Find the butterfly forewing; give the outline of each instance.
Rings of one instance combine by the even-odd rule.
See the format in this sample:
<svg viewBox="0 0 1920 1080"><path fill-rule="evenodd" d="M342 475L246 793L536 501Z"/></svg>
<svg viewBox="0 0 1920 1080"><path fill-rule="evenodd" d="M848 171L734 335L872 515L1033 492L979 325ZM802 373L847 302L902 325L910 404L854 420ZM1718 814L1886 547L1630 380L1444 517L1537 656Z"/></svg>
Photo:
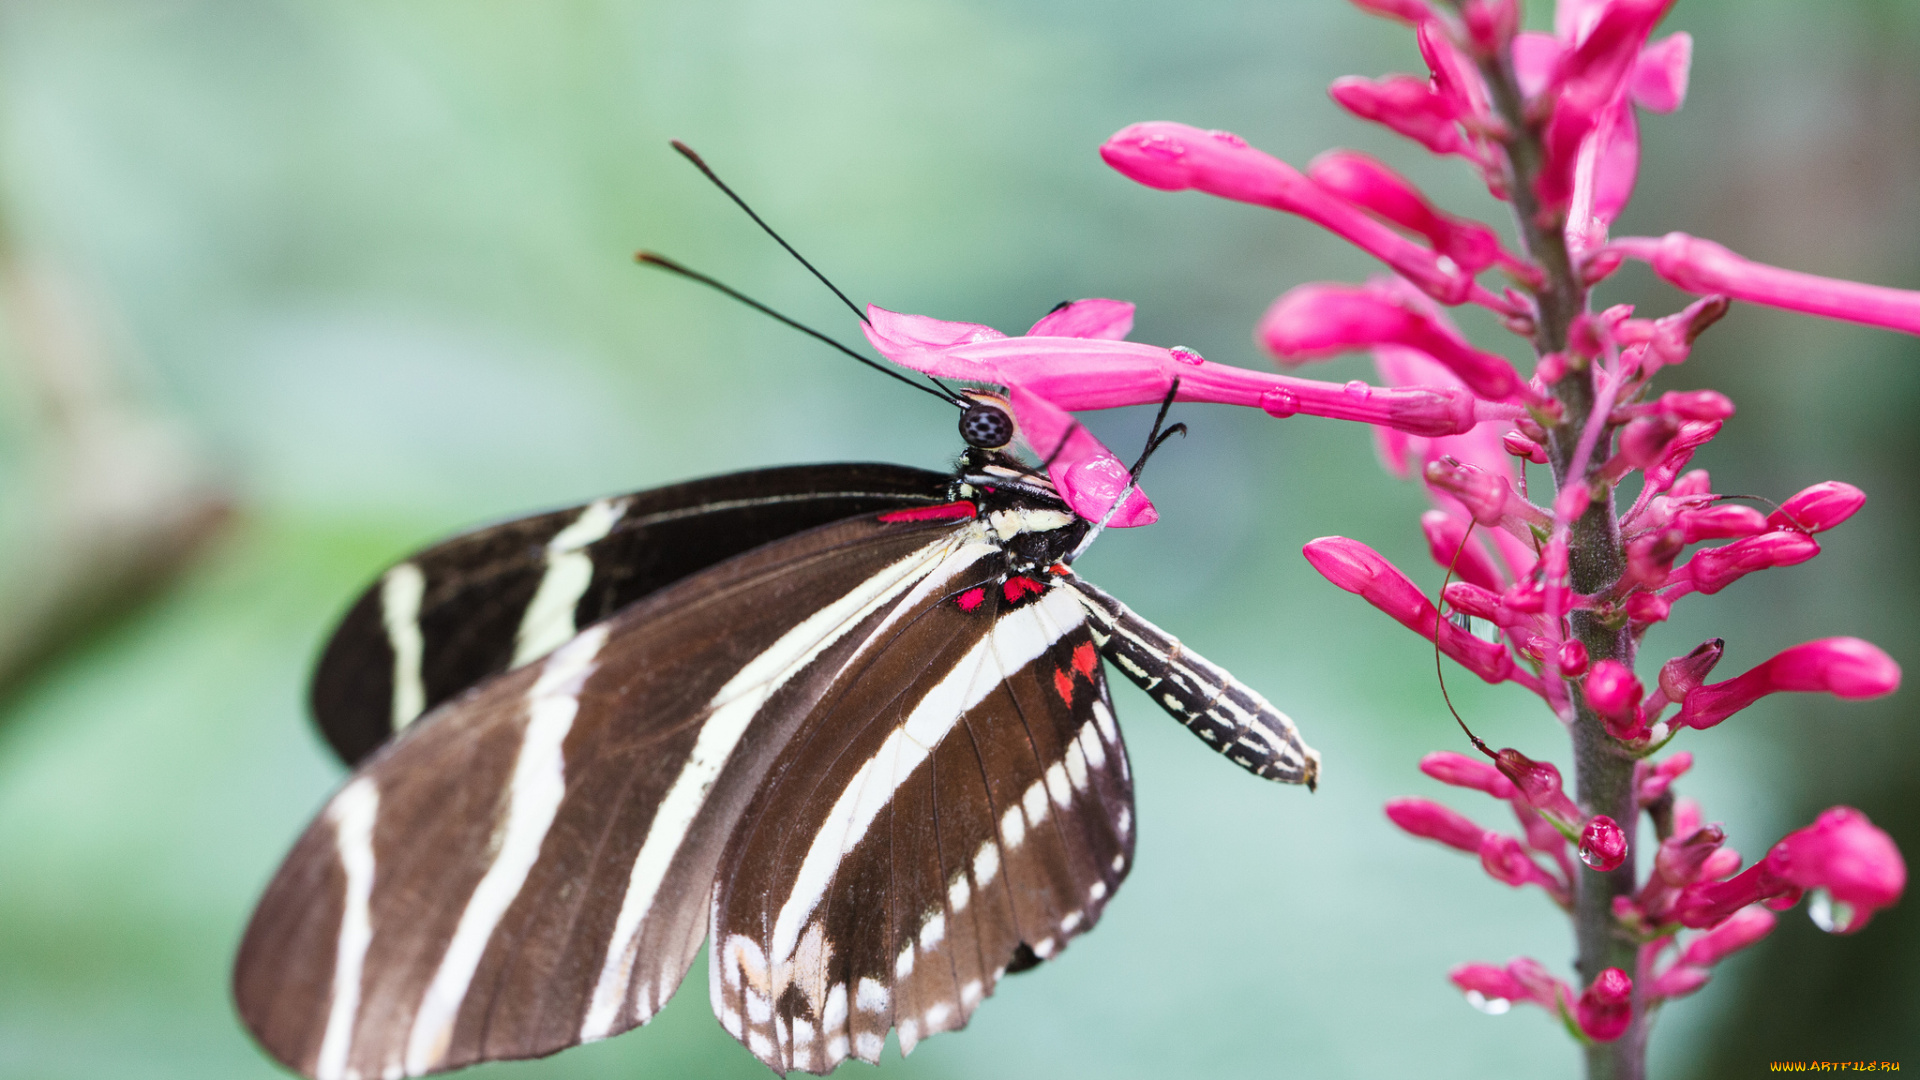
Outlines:
<svg viewBox="0 0 1920 1080"><path fill-rule="evenodd" d="M964 571L975 561L952 523L883 524L868 516L830 525L762 548L650 596L582 633L545 659L493 679L417 723L364 766L309 828L257 909L236 965L236 993L242 1016L275 1057L312 1076L416 1075L482 1060L534 1056L634 1026L651 1016L677 986L703 937L708 902L725 841L770 764L814 705L908 608L935 602L939 575Z"/></svg>
<svg viewBox="0 0 1920 1080"><path fill-rule="evenodd" d="M416 717L480 681L545 654L580 631L659 588L766 543L857 514L944 501L949 476L878 463L760 469L625 495L481 528L426 549L386 572L354 604L329 642L314 676L311 693L314 713L329 742L344 761L355 764Z"/></svg>
<svg viewBox="0 0 1920 1080"><path fill-rule="evenodd" d="M928 610L824 697L772 769L729 844L714 902L711 991L721 1023L775 1070L828 1071L848 1056L876 1061L888 1031L897 1026L904 1052L926 1035L959 1027L1008 969L1046 957L1092 925L1131 863L1132 815L1130 780L1083 607L1067 588L1007 589L1004 558L983 563L984 601L967 610L955 599Z"/></svg>

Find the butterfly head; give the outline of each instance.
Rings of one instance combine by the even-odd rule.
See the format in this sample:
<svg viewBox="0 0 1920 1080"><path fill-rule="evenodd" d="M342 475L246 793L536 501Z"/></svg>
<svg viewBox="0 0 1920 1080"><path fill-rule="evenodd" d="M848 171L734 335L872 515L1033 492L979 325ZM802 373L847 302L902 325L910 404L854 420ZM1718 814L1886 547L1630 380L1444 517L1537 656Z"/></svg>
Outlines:
<svg viewBox="0 0 1920 1080"><path fill-rule="evenodd" d="M1017 431L1007 399L991 392L976 390L966 390L961 393L968 401L959 421L960 434L969 447L979 450L1004 451L1011 446Z"/></svg>

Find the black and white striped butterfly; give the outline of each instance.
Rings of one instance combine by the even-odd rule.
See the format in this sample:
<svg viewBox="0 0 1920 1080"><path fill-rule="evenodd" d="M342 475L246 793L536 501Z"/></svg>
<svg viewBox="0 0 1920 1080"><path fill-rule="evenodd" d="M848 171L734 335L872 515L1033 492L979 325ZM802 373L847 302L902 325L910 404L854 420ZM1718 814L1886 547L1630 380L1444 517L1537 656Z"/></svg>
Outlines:
<svg viewBox="0 0 1920 1080"><path fill-rule="evenodd" d="M539 1056L644 1024L672 995L707 938L713 1008L723 1025L773 1070L824 1073L849 1056L875 1062L891 1029L906 1053L923 1037L960 1027L1006 973L1039 964L1093 925L1128 870L1135 842L1129 768L1104 678L1103 657L1220 752L1263 778L1312 785L1319 758L1267 701L1077 576L1066 564L1092 527L1006 450L1014 431L1003 401L978 393L961 426L971 446L951 476L888 465L830 465L753 471L624 496L488 527L429 548L386 572L349 612L318 667L312 701L328 740L357 769L302 836L262 898L235 964L239 1013L272 1056L315 1079L414 1076L482 1061Z"/></svg>

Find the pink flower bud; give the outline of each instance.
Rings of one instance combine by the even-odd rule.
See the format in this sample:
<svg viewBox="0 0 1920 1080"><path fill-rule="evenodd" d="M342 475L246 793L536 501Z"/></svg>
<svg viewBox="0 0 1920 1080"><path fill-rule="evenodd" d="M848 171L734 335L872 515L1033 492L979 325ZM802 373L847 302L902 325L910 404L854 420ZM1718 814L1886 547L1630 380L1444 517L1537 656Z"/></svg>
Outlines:
<svg viewBox="0 0 1920 1080"><path fill-rule="evenodd" d="M1904 862L1893 840L1857 810L1843 806L1826 810L1813 824L1786 836L1770 851L1764 860L1778 875L1803 890L1820 890L1826 897L1815 896L1815 922L1831 933L1852 933L1865 925L1874 912L1895 902L1904 890L1906 875Z"/></svg>
<svg viewBox="0 0 1920 1080"><path fill-rule="evenodd" d="M1789 648L1734 679L1696 688L1684 697L1682 709L1672 722L1674 726L1711 727L1768 694L1779 692L1827 692L1844 699L1866 699L1891 693L1900 683L1900 668L1886 653L1869 643L1849 636L1815 640Z"/></svg>
<svg viewBox="0 0 1920 1080"><path fill-rule="evenodd" d="M1662 666L1658 681L1659 689L1667 701L1684 702L1688 694L1703 684L1724 653L1724 639L1716 638L1703 643L1686 655L1671 659ZM1686 755L1687 762L1691 764L1691 755Z"/></svg>
<svg viewBox="0 0 1920 1080"><path fill-rule="evenodd" d="M1510 505L1516 501L1511 485L1505 477L1457 461L1449 457L1429 462L1423 471L1424 478L1429 485L1458 499L1475 521L1482 525L1497 526L1509 511Z"/></svg>
<svg viewBox="0 0 1920 1080"><path fill-rule="evenodd" d="M1446 214L1435 207L1412 183L1372 157L1350 150L1331 150L1310 161L1306 174L1329 191L1389 222L1426 238L1436 252L1447 256L1464 269L1476 273L1502 259L1503 253L1498 235L1486 224Z"/></svg>
<svg viewBox="0 0 1920 1080"><path fill-rule="evenodd" d="M1428 754L1419 763L1420 770L1431 778L1450 785L1478 790L1500 799L1511 799L1515 794L1515 788L1508 779L1489 763L1454 752L1441 751Z"/></svg>
<svg viewBox="0 0 1920 1080"><path fill-rule="evenodd" d="M1516 34L1520 21L1520 13L1516 0L1467 0L1460 11L1468 38L1476 52L1483 56L1491 56L1503 50Z"/></svg>
<svg viewBox="0 0 1920 1080"><path fill-rule="evenodd" d="M1627 576L1631 581L1648 588L1658 588L1666 582L1671 573L1673 562L1686 546L1684 530L1669 528L1648 533L1629 542L1627 546Z"/></svg>
<svg viewBox="0 0 1920 1080"><path fill-rule="evenodd" d="M1654 623L1664 621L1669 617L1672 603L1663 597L1649 593L1636 593L1627 599L1625 609L1631 621L1638 623Z"/></svg>
<svg viewBox="0 0 1920 1080"><path fill-rule="evenodd" d="M1632 1021L1632 979L1620 968L1607 968L1601 972L1577 1001L1574 1012L1581 1030L1590 1038L1599 1042L1609 1042L1623 1035Z"/></svg>
<svg viewBox="0 0 1920 1080"><path fill-rule="evenodd" d="M1683 420L1706 421L1723 420L1733 416L1735 409L1733 402L1723 394L1709 389L1688 392L1672 391L1664 394L1651 404L1660 412Z"/></svg>
<svg viewBox="0 0 1920 1080"><path fill-rule="evenodd" d="M1504 1012L1507 1005L1514 1001L1527 1001L1529 996L1528 988L1511 976L1505 969L1487 964L1471 963L1458 966L1449 973L1449 979L1468 996L1470 1002L1479 1010L1493 1012Z"/></svg>
<svg viewBox="0 0 1920 1080"><path fill-rule="evenodd" d="M1656 764L1643 761L1636 766L1636 801L1643 808L1651 804L1667 793L1672 782L1691 768L1694 759L1690 752L1680 751Z"/></svg>
<svg viewBox="0 0 1920 1080"><path fill-rule="evenodd" d="M1351 0L1355 7L1372 14L1397 20L1414 25L1432 17L1432 12L1424 0Z"/></svg>
<svg viewBox="0 0 1920 1080"><path fill-rule="evenodd" d="M1496 761L1497 768L1517 787L1520 798L1533 808L1568 829L1578 828L1585 816L1564 792L1560 771L1550 763L1534 761L1515 749L1507 748L1497 752Z"/></svg>
<svg viewBox="0 0 1920 1080"><path fill-rule="evenodd" d="M1302 550L1312 566L1336 586L1359 595L1392 618L1432 641L1437 637L1440 649L1487 682L1498 682L1524 674L1513 670L1511 657L1503 647L1482 640L1438 618L1437 610L1416 585L1382 556L1360 542L1340 537L1324 537L1309 542Z"/></svg>
<svg viewBox="0 0 1920 1080"><path fill-rule="evenodd" d="M1643 686L1629 667L1615 660L1603 660L1594 664L1585 684L1585 697L1610 734L1621 739L1632 739L1645 735L1645 727L1638 721L1638 709L1643 693Z"/></svg>
<svg viewBox="0 0 1920 1080"><path fill-rule="evenodd" d="M1446 602L1454 611L1493 622L1497 625L1507 625L1514 621L1513 614L1505 610L1497 593L1466 582L1452 582L1444 589L1443 596Z"/></svg>
<svg viewBox="0 0 1920 1080"><path fill-rule="evenodd" d="M1396 825L1413 835L1434 840L1471 854L1477 854L1482 850L1483 838L1492 834L1462 815L1440 804L1417 798L1399 798L1388 801L1385 807L1387 815Z"/></svg>
<svg viewBox="0 0 1920 1080"><path fill-rule="evenodd" d="M1551 386L1566 377L1568 368L1565 353L1554 352L1541 355L1535 367L1535 377L1541 384Z"/></svg>
<svg viewBox="0 0 1920 1080"><path fill-rule="evenodd" d="M1704 968L1712 967L1733 953L1749 947L1766 937L1775 927L1777 920L1773 915L1762 909L1749 908L1739 912L1712 930L1695 938L1687 945L1678 963Z"/></svg>
<svg viewBox="0 0 1920 1080"><path fill-rule="evenodd" d="M1431 510L1422 514L1421 525L1435 563L1442 567L1451 567L1455 576L1463 582L1496 592L1505 587L1503 577L1484 548L1475 542L1463 543L1467 526L1456 517L1443 511Z"/></svg>
<svg viewBox="0 0 1920 1080"><path fill-rule="evenodd" d="M1685 100L1693 43L1689 33L1679 32L1643 48L1634 66L1630 81L1630 91L1635 104L1656 113L1669 113L1678 109Z"/></svg>
<svg viewBox="0 0 1920 1080"><path fill-rule="evenodd" d="M1683 835L1677 832L1661 843L1654 860L1654 876L1660 883L1676 888L1681 888L1703 879L1702 868L1725 842L1724 830L1719 825L1709 825Z"/></svg>
<svg viewBox="0 0 1920 1080"><path fill-rule="evenodd" d="M1502 438L1502 445L1510 454L1527 460L1535 464L1546 464L1548 459L1545 449L1538 443L1516 431L1506 433Z"/></svg>
<svg viewBox="0 0 1920 1080"><path fill-rule="evenodd" d="M1192 189L1297 214L1321 225L1378 258L1442 303L1459 303L1477 294L1471 273L1397 233L1305 177L1280 160L1252 148L1232 133L1205 131L1178 123L1153 122L1131 125L1113 136L1100 150L1106 163L1135 181L1162 190Z"/></svg>
<svg viewBox="0 0 1920 1080"><path fill-rule="evenodd" d="M1619 452L1621 459L1632 468L1644 469L1662 462L1669 446L1680 431L1680 422L1672 416L1664 414L1654 414L1636 418L1627 423L1620 433Z"/></svg>
<svg viewBox="0 0 1920 1080"><path fill-rule="evenodd" d="M1695 992L1707 984L1712 974L1707 968L1677 964L1655 977L1647 991L1650 1001L1682 997Z"/></svg>
<svg viewBox="0 0 1920 1080"><path fill-rule="evenodd" d="M1776 528L1792 526L1811 532L1818 532L1833 528L1848 519L1861 508L1866 500L1864 492L1853 486L1839 481L1827 481L1805 488L1790 498L1766 520Z"/></svg>
<svg viewBox="0 0 1920 1080"><path fill-rule="evenodd" d="M1384 289L1312 283L1290 289L1269 308L1258 326L1257 337L1277 358L1294 361L1317 359L1348 351L1382 345L1397 345L1425 352L1455 372L1477 396L1498 401L1513 399L1521 390L1518 376L1505 358L1476 349L1438 312L1430 313L1399 301Z"/></svg>
<svg viewBox="0 0 1920 1080"><path fill-rule="evenodd" d="M1753 508L1736 504L1721 504L1682 512L1675 515L1674 524L1682 529L1689 544L1711 539L1741 538L1769 531L1769 520Z"/></svg>
<svg viewBox="0 0 1920 1080"><path fill-rule="evenodd" d="M1408 75L1393 75L1378 81L1358 76L1347 76L1336 79L1329 87L1329 94L1336 102L1361 119L1378 123L1403 136L1417 141L1435 154L1454 154L1466 150L1468 145L1457 125L1459 114L1454 102L1432 89L1428 80Z"/></svg>
<svg viewBox="0 0 1920 1080"><path fill-rule="evenodd" d="M1659 464L1646 468L1645 492L1658 494L1672 488L1675 478L1689 465L1693 452L1716 436L1723 422L1719 421L1687 421L1682 424L1680 433L1669 443L1665 457Z"/></svg>
<svg viewBox="0 0 1920 1080"><path fill-rule="evenodd" d="M1564 903L1566 892L1564 885L1540 867L1515 838L1496 832L1485 832L1478 852L1484 870L1495 879L1516 889L1531 884L1540 886L1558 901Z"/></svg>
<svg viewBox="0 0 1920 1080"><path fill-rule="evenodd" d="M1589 669L1589 653L1584 643L1576 639L1572 639L1563 643L1557 653L1555 658L1558 669L1564 678L1573 679L1586 674Z"/></svg>
<svg viewBox="0 0 1920 1080"><path fill-rule="evenodd" d="M1700 868L1698 879L1702 881L1717 881L1726 879L1739 871L1743 860L1738 851L1730 848L1722 847L1710 855Z"/></svg>
<svg viewBox="0 0 1920 1080"><path fill-rule="evenodd" d="M1754 303L1907 332L1920 334L1920 292L1888 288L1800 273L1747 260L1716 243L1676 232L1660 238L1634 237L1616 241L1611 248L1650 263L1658 275L1684 290L1698 294L1718 293Z"/></svg>
<svg viewBox="0 0 1920 1080"><path fill-rule="evenodd" d="M1781 530L1748 537L1728 545L1698 551L1676 574L1688 582L1694 591L1711 595L1749 573L1768 568L1794 565L1809 560L1819 553L1819 544L1802 532Z"/></svg>
<svg viewBox="0 0 1920 1080"><path fill-rule="evenodd" d="M1582 862L1598 872L1609 872L1620 866L1628 856L1629 842L1625 833L1613 819L1606 815L1596 815L1583 827L1578 853Z"/></svg>

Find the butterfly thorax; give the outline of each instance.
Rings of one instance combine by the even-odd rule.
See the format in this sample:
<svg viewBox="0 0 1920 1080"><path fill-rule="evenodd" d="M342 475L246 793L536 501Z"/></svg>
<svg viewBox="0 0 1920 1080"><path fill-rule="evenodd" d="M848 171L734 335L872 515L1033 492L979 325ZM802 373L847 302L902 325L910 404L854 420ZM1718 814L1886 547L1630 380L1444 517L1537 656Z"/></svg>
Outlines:
<svg viewBox="0 0 1920 1080"><path fill-rule="evenodd" d="M1037 573L1062 564L1083 538L1090 524L1076 515L1045 476L1003 452L974 449L967 453L951 486L951 498L975 505L977 520L991 541L1006 551L1010 572L1017 574Z"/></svg>

